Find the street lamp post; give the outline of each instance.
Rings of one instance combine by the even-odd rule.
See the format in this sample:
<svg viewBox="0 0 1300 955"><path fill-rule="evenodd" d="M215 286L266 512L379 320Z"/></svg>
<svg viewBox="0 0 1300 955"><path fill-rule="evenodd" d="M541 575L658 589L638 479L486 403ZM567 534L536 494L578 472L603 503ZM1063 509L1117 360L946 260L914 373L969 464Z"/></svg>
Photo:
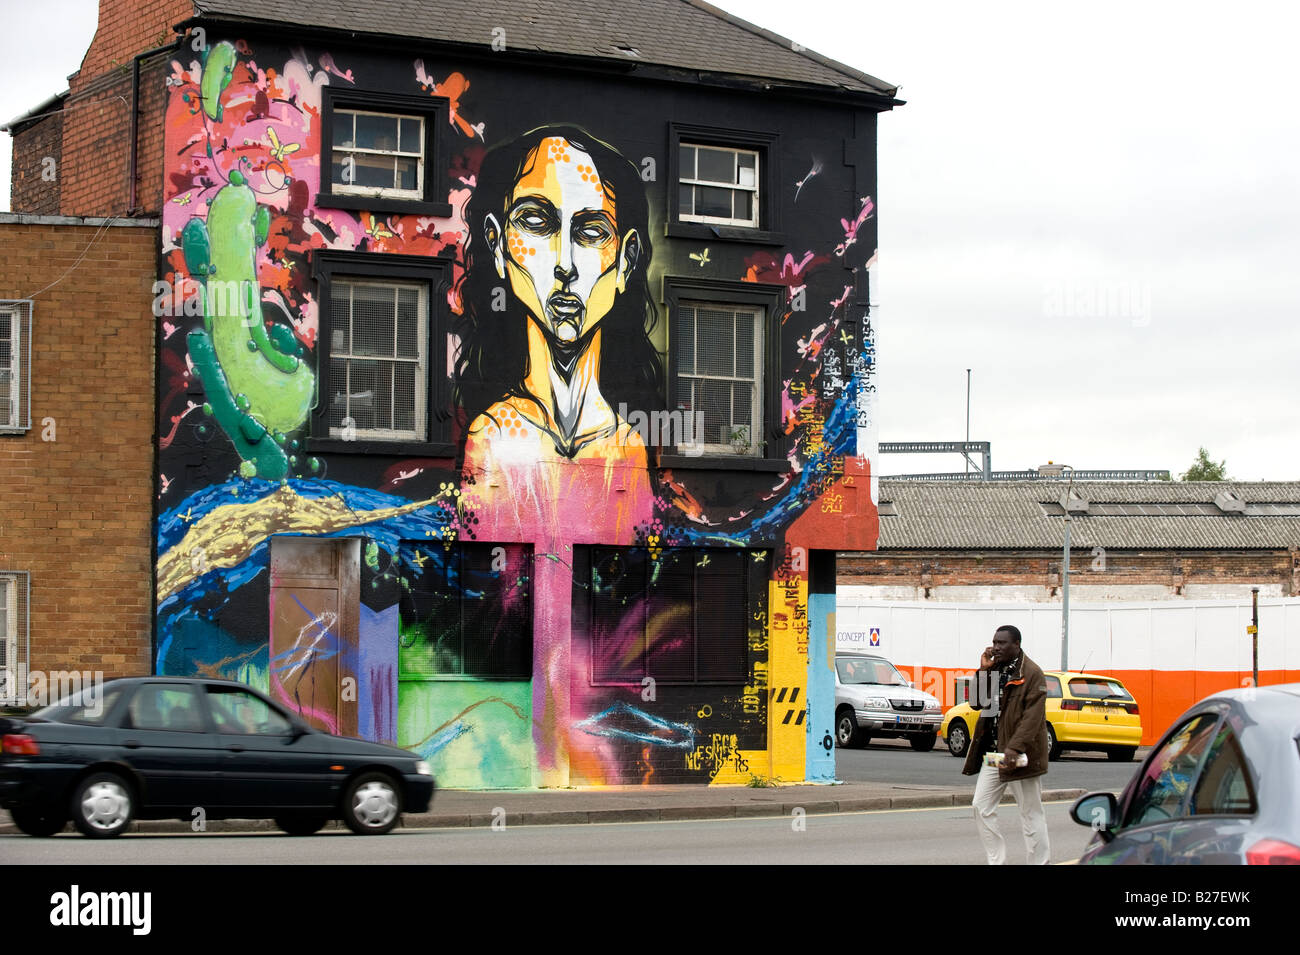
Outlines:
<svg viewBox="0 0 1300 955"><path fill-rule="evenodd" d="M1068 671L1069 609L1070 543L1070 497L1072 486L1073 468L1068 465L1058 465L1050 462L1038 468L1039 476L1059 478L1066 470L1070 471L1065 495L1062 502L1064 514L1064 539L1062 569L1061 670Z"/></svg>

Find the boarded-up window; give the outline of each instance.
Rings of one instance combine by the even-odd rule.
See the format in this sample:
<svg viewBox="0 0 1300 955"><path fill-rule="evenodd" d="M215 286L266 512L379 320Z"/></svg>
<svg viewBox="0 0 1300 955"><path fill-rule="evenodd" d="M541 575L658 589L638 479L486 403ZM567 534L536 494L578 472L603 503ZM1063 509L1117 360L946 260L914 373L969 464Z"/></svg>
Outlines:
<svg viewBox="0 0 1300 955"><path fill-rule="evenodd" d="M531 679L532 670L531 548L519 544L453 543L407 541L400 547L405 587L400 604L400 669L403 677L452 678Z"/></svg>
<svg viewBox="0 0 1300 955"><path fill-rule="evenodd" d="M593 548L590 584L592 651L591 679L594 684L639 683L647 676L663 684L744 683L748 673L748 635L754 606L766 578L766 555L734 549L676 548L661 552L656 560L644 548Z"/></svg>

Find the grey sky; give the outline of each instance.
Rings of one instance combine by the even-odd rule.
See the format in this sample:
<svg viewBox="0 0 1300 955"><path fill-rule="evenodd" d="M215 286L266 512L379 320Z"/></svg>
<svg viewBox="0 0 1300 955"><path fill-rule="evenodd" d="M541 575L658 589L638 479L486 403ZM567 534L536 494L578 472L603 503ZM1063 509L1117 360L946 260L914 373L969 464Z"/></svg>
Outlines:
<svg viewBox="0 0 1300 955"><path fill-rule="evenodd" d="M1240 479L1300 479L1300 452L1291 385L1300 347L1300 173L1300 121L1293 42L1300 17L1284 4L1135 3L846 3L829 0L721 0L727 10L896 84L909 104L881 118L879 142L879 266L876 282L881 440L958 439L964 432L965 368L973 368L972 438L992 441L995 468L1030 468L1051 459L1084 468L1187 467L1202 443ZM64 88L94 32L95 0L0 0L7 28L1 34L0 116L7 121ZM883 472L960 469L960 460L890 455ZM0 171L8 181L9 139L0 136Z"/></svg>

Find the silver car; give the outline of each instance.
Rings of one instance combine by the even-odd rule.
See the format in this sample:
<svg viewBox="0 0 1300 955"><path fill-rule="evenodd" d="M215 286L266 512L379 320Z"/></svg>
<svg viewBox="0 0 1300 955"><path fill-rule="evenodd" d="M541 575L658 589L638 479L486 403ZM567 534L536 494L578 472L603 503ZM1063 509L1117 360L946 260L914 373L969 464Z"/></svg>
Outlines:
<svg viewBox="0 0 1300 955"><path fill-rule="evenodd" d="M837 652L835 659L836 693L836 736L839 747L845 748L865 745L873 738L907 738L914 750L925 752L934 748L942 718L941 702L933 696L915 688L892 663L880 656L854 652Z"/></svg>
<svg viewBox="0 0 1300 955"><path fill-rule="evenodd" d="M1178 718L1151 752L1120 798L1106 791L1082 796L1071 809L1073 819L1097 832L1079 862L1107 864L1300 864L1300 683L1223 691L1201 700Z"/></svg>

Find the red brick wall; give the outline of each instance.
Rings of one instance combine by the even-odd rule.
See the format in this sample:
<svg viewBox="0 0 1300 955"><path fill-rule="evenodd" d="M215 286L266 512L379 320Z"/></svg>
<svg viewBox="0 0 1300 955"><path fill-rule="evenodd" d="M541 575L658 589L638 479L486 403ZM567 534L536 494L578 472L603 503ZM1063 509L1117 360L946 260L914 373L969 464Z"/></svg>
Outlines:
<svg viewBox="0 0 1300 955"><path fill-rule="evenodd" d="M78 72L69 82L74 95L93 83L101 74L126 65L129 71L131 58L138 53L171 42L175 37L172 26L194 15L193 0L100 0L97 29Z"/></svg>
<svg viewBox="0 0 1300 955"><path fill-rule="evenodd" d="M994 551L972 552L914 551L880 551L869 554L841 555L838 564L838 581L840 585L859 584L933 587L957 585L978 586L1041 586L1046 590L1059 585L1060 551ZM1285 594L1296 595L1292 555L1287 551L1134 551L1106 550L1105 570L1092 570L1093 558L1090 551L1075 551L1070 562L1072 582L1116 586L1155 585L1170 587L1192 584L1281 584Z"/></svg>
<svg viewBox="0 0 1300 955"><path fill-rule="evenodd" d="M58 215L60 205L59 172L61 168L63 116L61 112L55 112L14 135L11 175L11 209L16 212L44 215ZM45 162L46 156L54 160L53 168Z"/></svg>
<svg viewBox="0 0 1300 955"><path fill-rule="evenodd" d="M33 429L21 435L0 434L0 569L30 572L31 669L101 670L106 677L151 672L151 499L153 492L154 327L150 295L159 240L157 228L111 227L96 235L96 227L0 223L0 299L25 298L64 273L90 245L83 261L55 287L36 296L32 321L31 410ZM43 419L53 419L54 441L43 440Z"/></svg>
<svg viewBox="0 0 1300 955"><path fill-rule="evenodd" d="M60 174L60 213L78 216L106 216L126 214L130 203L129 173L132 90L131 63L135 55L177 39L171 27L193 14L192 0L101 0L97 31L78 71L69 79L70 95L65 103ZM158 212L161 204L162 128L167 56L142 64L140 83L136 214ZM23 211L15 199L13 209Z"/></svg>

